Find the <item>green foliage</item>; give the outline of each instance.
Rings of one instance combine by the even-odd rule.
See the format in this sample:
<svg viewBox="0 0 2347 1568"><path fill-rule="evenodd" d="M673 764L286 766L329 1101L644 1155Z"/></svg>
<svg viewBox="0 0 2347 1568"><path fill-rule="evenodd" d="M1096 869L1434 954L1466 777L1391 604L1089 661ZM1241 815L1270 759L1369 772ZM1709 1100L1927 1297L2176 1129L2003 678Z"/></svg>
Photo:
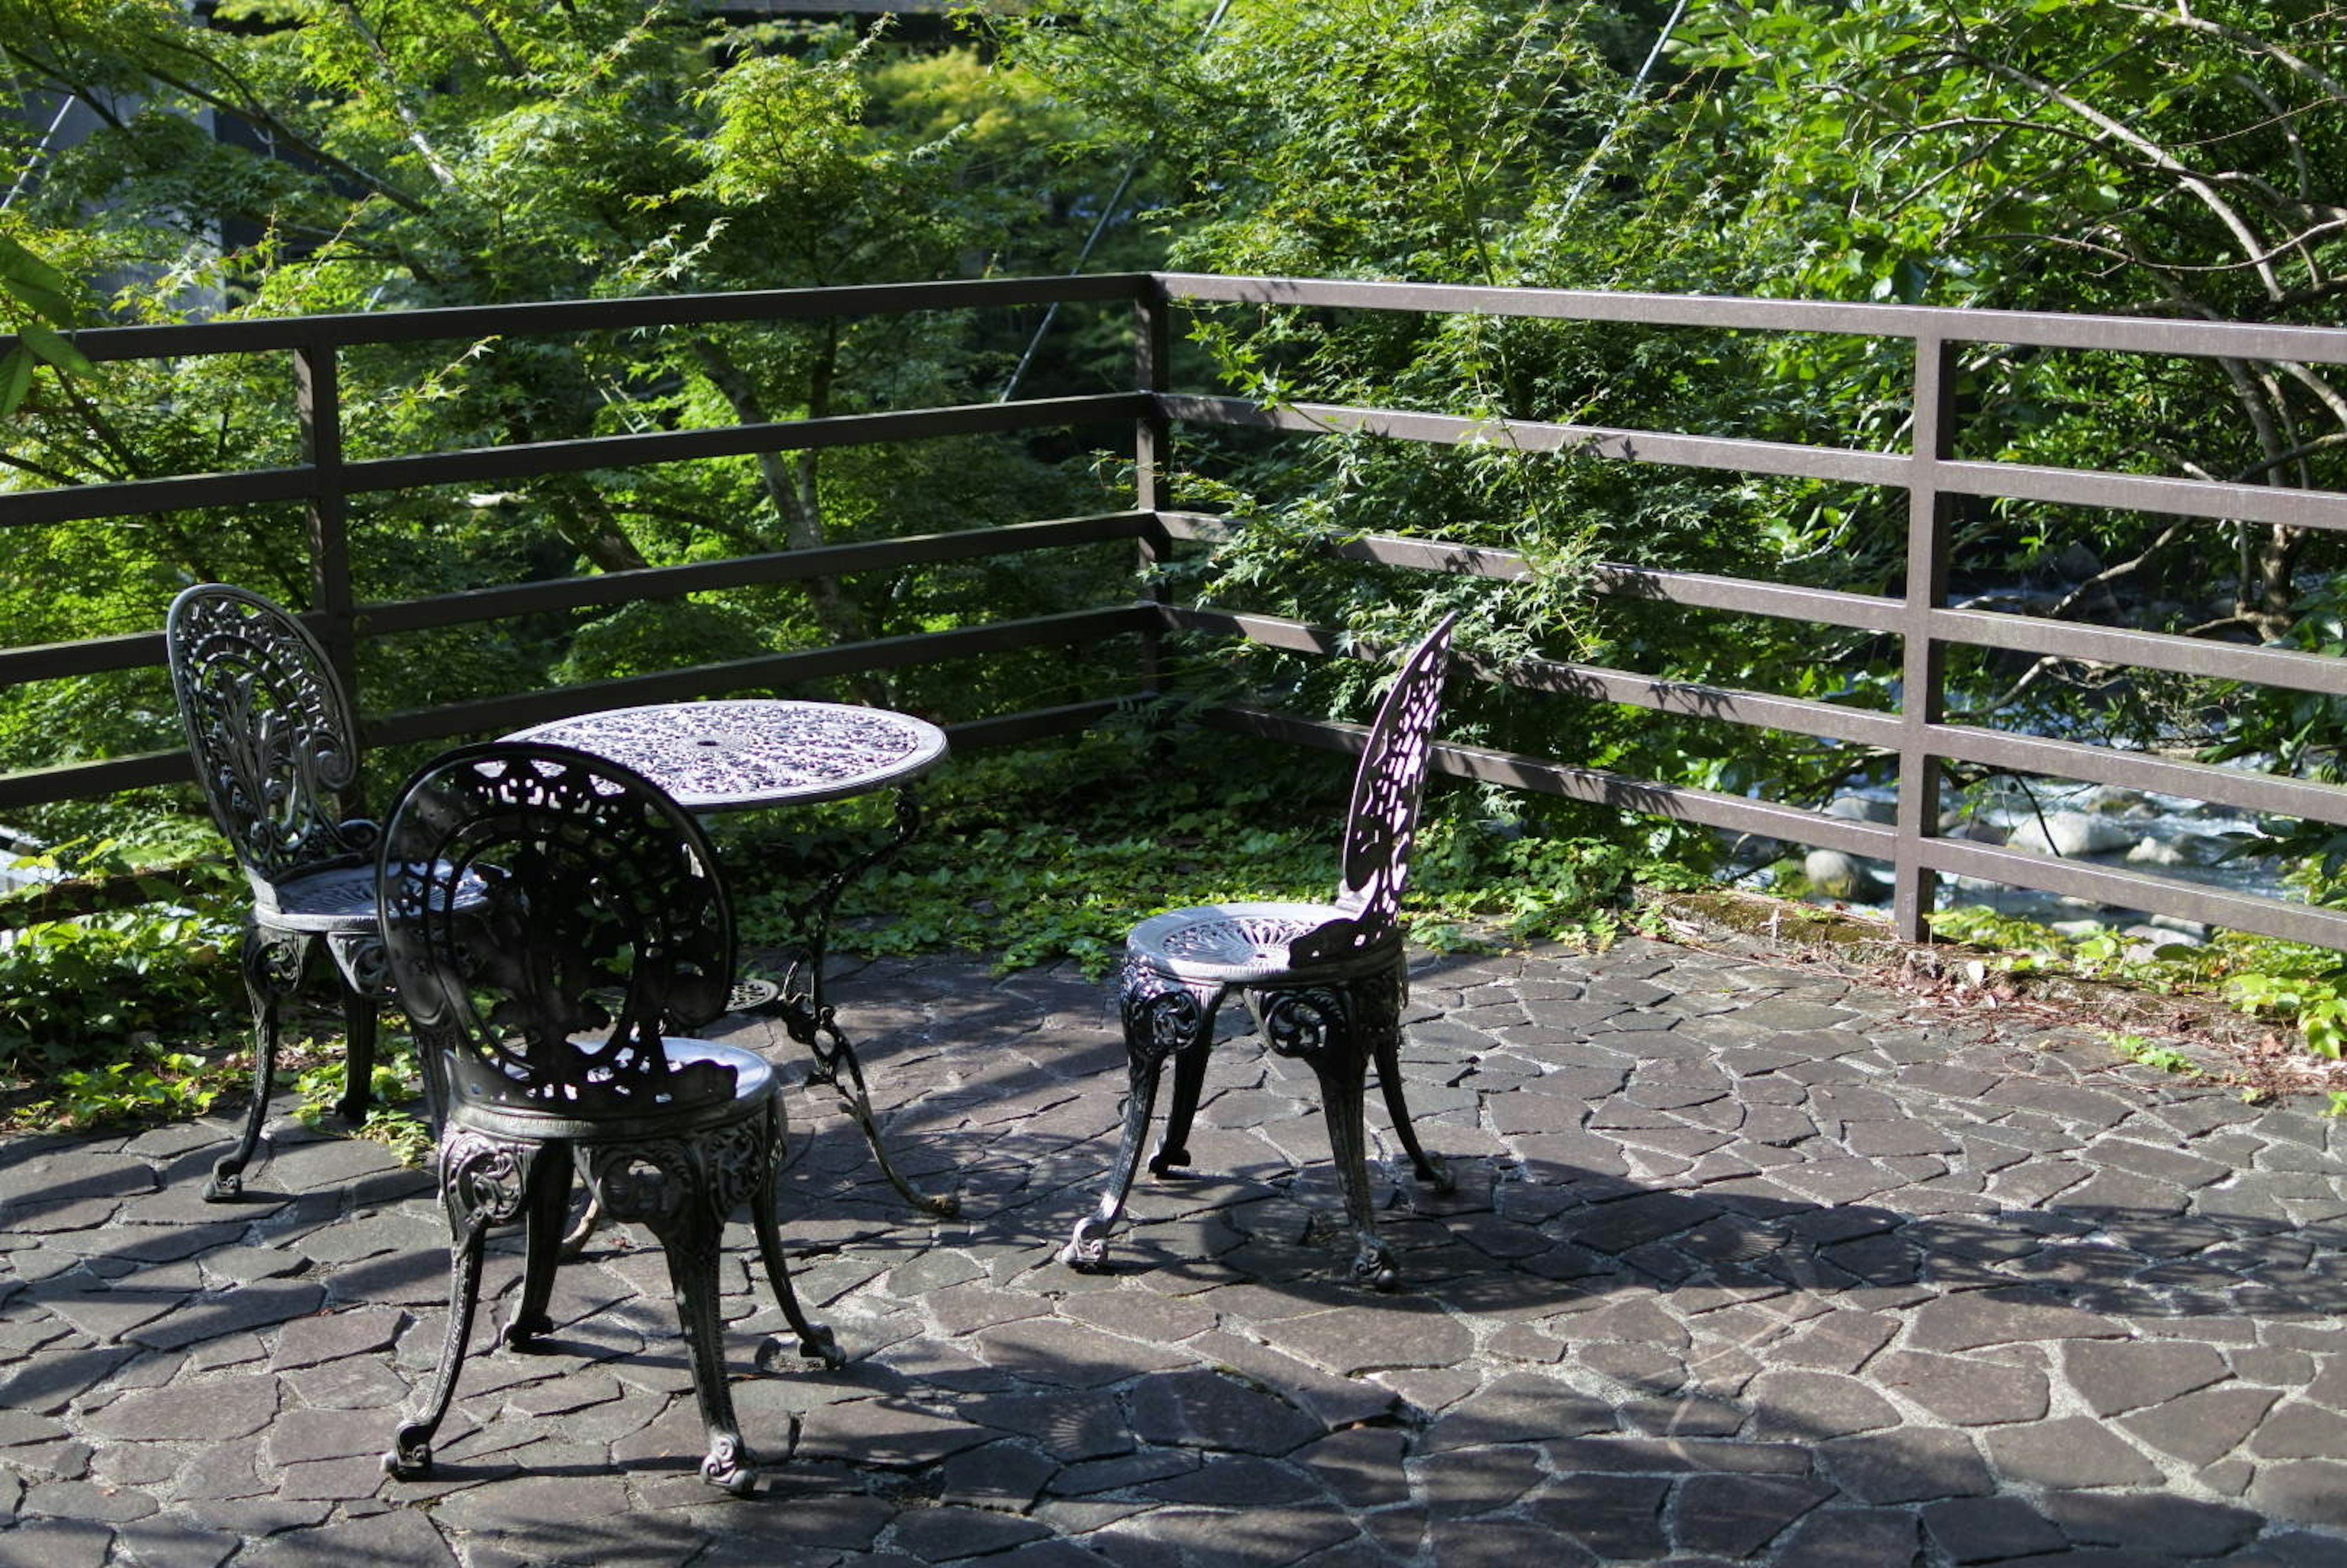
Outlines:
<svg viewBox="0 0 2347 1568"><path fill-rule="evenodd" d="M96 132L73 146L22 146L27 167L6 221L29 249L0 249L0 329L77 307L91 321L149 323L702 290L748 290L1062 268L1084 220L1034 190L1092 178L1046 149L1056 118L1029 83L956 45L921 53L837 26L728 25L696 5L597 0L555 7L252 0L203 15L159 0L0 0L0 58L28 94L74 96L97 109ZM406 490L354 503L350 546L361 599L398 599L521 580L805 548L925 528L1099 510L1100 492L1053 434L887 461L869 452L806 450L626 473L541 476L489 495ZM343 355L343 443L354 457L980 401L996 394L1024 333L1020 323L976 315L384 346ZM579 614L364 650L366 706L384 712L619 673L887 636L970 613L968 598L907 573L706 596L682 613ZM41 486L122 481L293 462L297 433L282 361L261 355L104 365L28 383L0 467ZM190 580L236 580L302 608L311 593L303 515L293 507L10 530L0 541L0 647L154 629L171 593ZM0 692L0 766L27 767L170 743L170 700L154 681L109 674ZM118 280L110 301L73 299L67 279ZM1062 343L1049 356L1053 374L1088 369Z"/></svg>
<svg viewBox="0 0 2347 1568"><path fill-rule="evenodd" d="M5 418L23 402L31 388L36 367L45 364L63 371L86 372L91 368L84 356L59 332L73 327L77 312L72 298L73 284L65 274L8 232L0 230L0 327L14 334L15 341L0 359L0 418Z"/></svg>
<svg viewBox="0 0 2347 1568"><path fill-rule="evenodd" d="M1333 889L1352 760L1336 753L1281 753L1222 732L1180 728L1156 734L1110 729L1049 751L985 753L956 761L928 793L929 829L884 870L849 886L835 946L871 957L943 949L989 952L1005 970L1068 958L1093 976L1108 971L1133 925L1161 909L1232 899L1327 900ZM1441 948L1545 938L1603 944L1617 931L1633 881L1653 865L1641 848L1555 821L1493 820L1482 791L1431 784L1404 911L1417 940ZM745 946L787 940L786 905L810 892L821 867L887 836L886 816L871 803L850 802L812 835L803 825L724 824L721 855L760 866L760 886L739 892Z"/></svg>
<svg viewBox="0 0 2347 1568"><path fill-rule="evenodd" d="M13 1122L50 1131L81 1131L201 1115L224 1090L232 1090L246 1079L244 1072L226 1062L194 1053L167 1050L149 1039L132 1042L128 1057L96 1067L60 1071L46 1084L55 1097L29 1102L13 1113Z"/></svg>
<svg viewBox="0 0 2347 1568"><path fill-rule="evenodd" d="M240 927L231 911L244 886L200 867L190 867L190 886L180 890L155 881L148 891L168 900L90 916L31 923L0 934L0 1072L19 1092L5 1119L10 1125L78 1129L200 1112L241 1079L241 1070L223 1061L220 1045L242 1040L247 1017L235 958ZM108 840L17 860L18 869L90 876L129 875L120 845Z"/></svg>
<svg viewBox="0 0 2347 1568"><path fill-rule="evenodd" d="M2159 1045L2140 1035L2129 1033L2114 1033L2106 1037L2111 1047L2120 1054L2139 1064L2170 1074L2190 1075L2198 1072L2198 1064L2188 1056L2174 1048Z"/></svg>
<svg viewBox="0 0 2347 1568"><path fill-rule="evenodd" d="M242 885L199 874L195 888L168 893L171 900L76 918L38 922L8 932L0 943L0 1071L11 1075L99 1068L110 1054L159 1040L210 1041L241 1027L243 1010L235 958L239 925L229 910ZM97 875L123 872L118 845L103 842L18 860L20 869Z"/></svg>
<svg viewBox="0 0 2347 1568"><path fill-rule="evenodd" d="M2337 951L2224 930L2202 947L2173 942L2147 948L2104 928L2068 937L2034 922L1973 907L1941 911L1932 917L1935 937L1997 950L1997 967L2014 974L2050 973L2119 981L2152 989L2213 993L2243 1014L2273 1020L2294 1029L2307 1051L2330 1060L2347 1058L2347 961Z"/></svg>
<svg viewBox="0 0 2347 1568"><path fill-rule="evenodd" d="M403 1034L379 1037L370 1083L372 1101L368 1116L354 1135L386 1145L405 1165L421 1168L427 1163L435 1143L428 1124L410 1108L422 1095L421 1072L413 1041ZM344 1089L346 1068L340 1052L329 1052L320 1061L300 1071L294 1078L297 1119L313 1130L332 1119Z"/></svg>

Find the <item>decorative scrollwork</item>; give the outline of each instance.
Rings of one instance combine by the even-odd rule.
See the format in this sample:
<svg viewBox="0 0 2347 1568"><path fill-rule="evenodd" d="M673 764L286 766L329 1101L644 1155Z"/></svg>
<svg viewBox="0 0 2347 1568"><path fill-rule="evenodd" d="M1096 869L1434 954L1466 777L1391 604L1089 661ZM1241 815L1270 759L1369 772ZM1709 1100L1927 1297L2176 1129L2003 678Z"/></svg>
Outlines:
<svg viewBox="0 0 2347 1568"><path fill-rule="evenodd" d="M588 1159L588 1178L596 1200L610 1217L621 1222L641 1222L660 1228L682 1213L690 1202L707 1199L705 1184L695 1179L694 1152L680 1140L664 1139L596 1146Z"/></svg>
<svg viewBox="0 0 2347 1568"><path fill-rule="evenodd" d="M310 934L259 926L249 921L241 950L241 968L249 988L256 994L290 995L298 989L315 939Z"/></svg>
<svg viewBox="0 0 2347 1568"><path fill-rule="evenodd" d="M364 856L372 847L372 824L344 822L339 799L355 779L361 753L349 705L323 647L302 623L265 598L223 585L204 585L181 594L171 608L167 630L171 673L200 783L242 865L259 883L278 883L309 867Z"/></svg>
<svg viewBox="0 0 2347 1568"><path fill-rule="evenodd" d="M1447 617L1412 651L1374 719L1357 774L1346 826L1338 907L1348 915L1295 939L1290 955L1296 963L1323 962L1364 951L1392 939L1398 928L1399 901L1407 878L1433 731L1447 672L1454 617Z"/></svg>
<svg viewBox="0 0 2347 1568"><path fill-rule="evenodd" d="M735 1088L733 1069L709 1060L674 1065L661 1042L679 1021L717 1016L732 989L733 942L730 907L706 839L693 821L651 784L620 765L556 746L498 744L449 753L409 786L395 812L384 854L384 929L400 994L423 1046L450 1051L458 1099L594 1118L727 1101Z"/></svg>
<svg viewBox="0 0 2347 1568"><path fill-rule="evenodd" d="M1219 988L1206 988L1204 991L1169 977L1144 958L1130 955L1122 965L1119 980L1120 1003L1128 1041L1133 1049L1147 1051L1157 1061L1192 1044L1202 1034L1212 999L1219 994Z"/></svg>
<svg viewBox="0 0 2347 1568"><path fill-rule="evenodd" d="M535 1146L466 1130L451 1129L443 1138L439 1153L440 1185L444 1199L461 1226L506 1224L518 1215L524 1202L528 1162Z"/></svg>
<svg viewBox="0 0 2347 1568"><path fill-rule="evenodd" d="M783 1135L779 1121L780 1100L775 1100L775 1113L723 1126L702 1139L701 1153L706 1163L708 1195L714 1221L720 1224L770 1180L781 1162Z"/></svg>
<svg viewBox="0 0 2347 1568"><path fill-rule="evenodd" d="M1335 1038L1356 1039L1351 1013L1352 992L1348 989L1330 987L1266 989L1257 999L1260 1028L1266 1043L1276 1054L1307 1059L1324 1050Z"/></svg>

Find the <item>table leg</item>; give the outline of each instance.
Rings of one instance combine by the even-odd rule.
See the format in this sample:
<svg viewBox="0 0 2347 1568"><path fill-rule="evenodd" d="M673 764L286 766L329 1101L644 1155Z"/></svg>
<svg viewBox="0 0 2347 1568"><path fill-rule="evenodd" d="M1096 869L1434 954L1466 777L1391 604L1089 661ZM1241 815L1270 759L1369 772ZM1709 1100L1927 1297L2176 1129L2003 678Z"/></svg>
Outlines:
<svg viewBox="0 0 2347 1568"><path fill-rule="evenodd" d="M808 1081L828 1085L864 1134L885 1177L910 1204L941 1218L958 1214L958 1199L951 1194L933 1195L919 1191L897 1170L890 1157L870 1103L859 1060L850 1040L837 1024L835 1007L825 998L824 970L834 913L841 895L856 880L895 856L919 833L921 815L917 793L907 785L897 792L895 834L873 850L852 860L828 877L814 896L791 908L792 918L800 927L802 943L790 960L775 997L758 1009L777 1018L792 1039L808 1049L815 1062Z"/></svg>

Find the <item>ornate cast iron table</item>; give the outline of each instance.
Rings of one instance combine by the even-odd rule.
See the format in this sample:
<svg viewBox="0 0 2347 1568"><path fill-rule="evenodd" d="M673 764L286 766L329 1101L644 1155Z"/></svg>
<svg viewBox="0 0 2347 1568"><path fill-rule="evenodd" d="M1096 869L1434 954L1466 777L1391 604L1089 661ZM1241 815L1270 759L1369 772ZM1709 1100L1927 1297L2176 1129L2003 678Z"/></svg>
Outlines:
<svg viewBox="0 0 2347 1568"><path fill-rule="evenodd" d="M794 1040L808 1049L815 1063L808 1081L829 1085L863 1132L883 1173L909 1204L944 1217L958 1212L955 1197L920 1193L896 1169L872 1112L859 1060L825 994L824 968L834 910L846 887L899 852L919 832L920 810L913 782L945 757L948 740L939 728L909 715L867 706L785 700L733 700L657 704L602 712L535 726L505 738L565 745L620 763L651 779L682 806L696 814L816 804L892 787L897 792L894 835L835 869L810 897L790 907L798 938L780 983L752 981L736 992L737 1009L775 1016Z"/></svg>

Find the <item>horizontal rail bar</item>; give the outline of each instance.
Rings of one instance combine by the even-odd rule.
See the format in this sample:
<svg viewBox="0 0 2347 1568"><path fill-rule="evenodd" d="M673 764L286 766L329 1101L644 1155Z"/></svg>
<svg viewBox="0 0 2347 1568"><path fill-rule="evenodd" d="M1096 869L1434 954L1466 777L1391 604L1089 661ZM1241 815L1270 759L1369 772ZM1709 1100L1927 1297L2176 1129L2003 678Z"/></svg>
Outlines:
<svg viewBox="0 0 2347 1568"><path fill-rule="evenodd" d="M1879 596L1602 562L1590 568L1594 588L1603 594L1795 620L1883 633L1900 632L1907 623L1903 603ZM1468 546L1389 535L1366 535L1331 540L1327 548L1337 557L1417 569L1512 580L1532 575L1532 564L1522 553L1492 547ZM1232 536L1229 519L1212 514L1160 512L1159 517L1172 538L1215 543Z"/></svg>
<svg viewBox="0 0 2347 1568"><path fill-rule="evenodd" d="M1112 393L1085 395L720 426L680 432L653 432L350 461L343 466L344 490L355 494L517 478L537 475L906 441L1131 420L1144 415L1152 405L1144 394Z"/></svg>
<svg viewBox="0 0 2347 1568"><path fill-rule="evenodd" d="M1580 767L1546 758L1451 743L1436 743L1430 760L1435 770L1452 776L1499 784L1621 809L1835 848L1873 858L1890 857L1895 835L1888 826L1717 792L1636 780L1604 770ZM1360 752L1367 733L1363 726L1311 719L1240 704L1218 704L1202 711L1201 718L1219 728L1260 738L1339 751Z"/></svg>
<svg viewBox="0 0 2347 1568"><path fill-rule="evenodd" d="M569 686L549 692L512 694L402 712L364 727L368 744L409 743L466 735L494 734L609 708L693 700L925 663L942 662L1032 647L1102 641L1157 625L1157 607L1140 603L774 654Z"/></svg>
<svg viewBox="0 0 2347 1568"><path fill-rule="evenodd" d="M1138 418L1152 406L1144 394L1115 393L668 432L653 432L356 460L342 466L340 487L344 494L374 493L520 478L546 474L971 435L996 434ZM0 528L181 509L303 500L315 485L310 469L293 468L152 479L0 493Z"/></svg>
<svg viewBox="0 0 2347 1568"><path fill-rule="evenodd" d="M116 758L72 763L0 774L0 811L194 781L194 766L184 749L135 754Z"/></svg>
<svg viewBox="0 0 2347 1568"><path fill-rule="evenodd" d="M1900 454L1728 437L1705 436L1533 421L1471 417L1312 403L1265 405L1242 398L1161 394L1157 403L1169 416L1197 424L1313 434L1358 433L1437 445L1480 445L1538 454L1582 453L1620 460L1716 470L1809 477L1885 487L1905 484L1911 459Z"/></svg>
<svg viewBox="0 0 2347 1568"><path fill-rule="evenodd" d="M1161 272L1154 280L1174 301L1472 313L1540 319L1938 339L1972 343L2347 364L2347 330L2326 327L2247 324L2138 317L1710 296Z"/></svg>
<svg viewBox="0 0 2347 1568"><path fill-rule="evenodd" d="M362 724L364 743L373 747L497 733L609 707L704 698L734 692L1069 642L1092 642L1139 632L1162 623L1159 606L1135 603L743 660L565 687L550 692L518 693L396 713ZM192 782L193 766L185 750L171 750L0 774L0 809L12 809L138 788Z"/></svg>
<svg viewBox="0 0 2347 1568"><path fill-rule="evenodd" d="M1149 273L1102 273L686 294L263 318L183 325L94 328L65 334L91 361L173 357L228 353L272 353L307 347L410 343L746 322L894 314L929 311L1136 300L1155 287ZM0 354L15 346L15 337L0 334Z"/></svg>
<svg viewBox="0 0 2347 1568"><path fill-rule="evenodd" d="M2250 682L2279 687L2333 694L2347 693L2347 661L2332 655L1987 611L1942 609L1931 611L1928 621L1932 636L1946 642L2028 653L2055 655L2103 663L2153 668L2183 674Z"/></svg>
<svg viewBox="0 0 2347 1568"><path fill-rule="evenodd" d="M2182 882L2174 879L1973 842L1935 837L1922 840L1919 852L1925 866L1941 873L2044 891L2120 908L2130 908L2323 947L2347 949L2347 913Z"/></svg>
<svg viewBox="0 0 2347 1568"><path fill-rule="evenodd" d="M1108 717L1147 701L1146 694L1135 693L1127 695L942 725L953 747L966 751L1026 743L1031 741L1081 731Z"/></svg>
<svg viewBox="0 0 2347 1568"><path fill-rule="evenodd" d="M1962 725L1936 724L1926 727L1936 755L2011 771L2190 798L2243 810L2347 825L2347 787L2143 753Z"/></svg>
<svg viewBox="0 0 2347 1568"><path fill-rule="evenodd" d="M1896 714L1801 699L1665 680L1653 676L1573 662L1527 660L1498 671L1478 671L1488 681L1523 690L1617 702L1686 717L1707 718L1826 738L1891 752L1901 743L1904 722Z"/></svg>
<svg viewBox="0 0 2347 1568"><path fill-rule="evenodd" d="M1159 403L1171 416L1199 424L1311 434L1360 433L1436 445L1499 446L1527 453L1580 453L1624 461L1892 487L1910 483L1912 460L1907 454L1618 428L1305 403L1267 406L1240 398L1160 395ZM2347 493L2003 463L1944 461L1934 466L1934 481L1951 493L2137 510L2203 518L2347 530Z"/></svg>
<svg viewBox="0 0 2347 1568"><path fill-rule="evenodd" d="M315 489L311 469L282 467L59 487L43 489L0 492L0 528L210 507L301 503Z"/></svg>
<svg viewBox="0 0 2347 1568"><path fill-rule="evenodd" d="M26 646L0 651L0 686L47 680L77 677L115 671L159 666L165 661L165 641L160 630L89 639L79 641Z"/></svg>
<svg viewBox="0 0 2347 1568"><path fill-rule="evenodd" d="M418 600L382 601L358 607L362 632L390 635L523 615L553 612L702 592L1136 538L1153 527L1149 513L1125 512L812 548L707 562L538 581L471 590Z"/></svg>

